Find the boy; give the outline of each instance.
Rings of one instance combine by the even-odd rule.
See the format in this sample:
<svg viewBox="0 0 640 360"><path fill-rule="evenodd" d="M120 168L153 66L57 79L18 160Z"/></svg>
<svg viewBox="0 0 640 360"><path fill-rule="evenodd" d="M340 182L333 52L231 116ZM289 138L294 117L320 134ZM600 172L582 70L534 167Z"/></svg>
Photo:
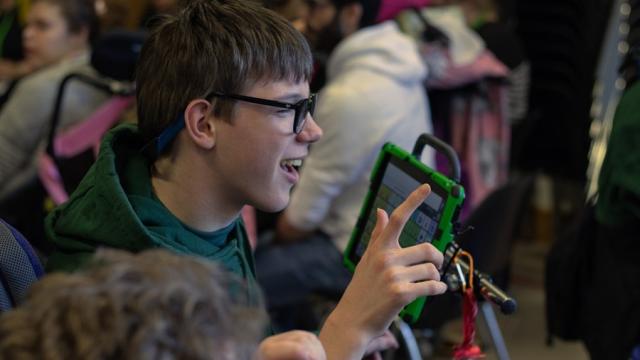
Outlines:
<svg viewBox="0 0 640 360"><path fill-rule="evenodd" d="M302 35L276 14L248 1L194 0L176 16L164 19L151 34L142 51L137 73L138 127L120 127L105 137L97 162L68 202L47 218L47 233L59 249L50 259L51 268L72 269L80 265L99 245L138 251L151 247L163 247L175 252L196 255L216 261L247 280L249 298L256 298L257 291L252 256L238 215L243 205L249 204L264 211L280 211L287 205L291 188L299 179L297 170L308 151L309 145L320 138L322 132L311 116L315 99L308 86L312 60L309 48ZM439 294L447 290L437 271L443 256L429 244L403 249L399 247L397 238L406 220L428 193L428 186L423 185L389 217L381 210L370 245L342 299L321 330L320 337L329 359L359 359L367 349L375 351L376 341L403 306L419 296Z"/></svg>

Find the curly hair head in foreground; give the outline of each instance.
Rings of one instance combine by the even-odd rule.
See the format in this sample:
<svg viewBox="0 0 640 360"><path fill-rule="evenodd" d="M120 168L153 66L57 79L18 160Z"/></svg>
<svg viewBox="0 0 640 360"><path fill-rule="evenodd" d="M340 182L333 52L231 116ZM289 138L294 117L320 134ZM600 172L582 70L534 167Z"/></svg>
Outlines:
<svg viewBox="0 0 640 360"><path fill-rule="evenodd" d="M103 249L97 252L92 262L81 272L70 274L58 273L49 275L34 285L27 300L19 308L0 316L0 359L41 359L45 360L78 359L249 359L265 329L266 315L261 308L249 307L241 297L232 294L241 294L242 284L233 275L222 270L214 263L190 257L177 255L161 250L151 250L135 255L119 251Z"/></svg>

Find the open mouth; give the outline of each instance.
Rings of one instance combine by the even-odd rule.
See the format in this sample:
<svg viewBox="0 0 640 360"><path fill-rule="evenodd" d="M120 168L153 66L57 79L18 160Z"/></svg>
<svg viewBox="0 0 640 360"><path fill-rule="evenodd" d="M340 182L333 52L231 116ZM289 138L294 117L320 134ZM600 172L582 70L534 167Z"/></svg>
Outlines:
<svg viewBox="0 0 640 360"><path fill-rule="evenodd" d="M281 161L280 166L282 169L289 173L297 173L299 170L302 164L302 159L289 159Z"/></svg>

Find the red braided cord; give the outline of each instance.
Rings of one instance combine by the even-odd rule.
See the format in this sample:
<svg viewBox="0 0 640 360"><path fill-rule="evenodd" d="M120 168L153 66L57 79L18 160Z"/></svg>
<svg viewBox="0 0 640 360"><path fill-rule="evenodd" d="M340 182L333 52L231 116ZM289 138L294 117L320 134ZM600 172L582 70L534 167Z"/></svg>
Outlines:
<svg viewBox="0 0 640 360"><path fill-rule="evenodd" d="M453 358L457 360L468 359L477 359L485 357L479 346L473 343L476 333L476 318L478 315L478 304L473 293L473 288L468 287L463 291L462 314L464 323L463 330L464 338L461 345L456 346L453 350Z"/></svg>
<svg viewBox="0 0 640 360"><path fill-rule="evenodd" d="M476 330L475 327L475 321L477 316L478 310L477 304L474 297L472 288L467 288L464 295L463 310L464 323L463 330L464 338L462 346L467 346L471 345L474 339Z"/></svg>
<svg viewBox="0 0 640 360"><path fill-rule="evenodd" d="M478 346L473 343L476 331L475 324L478 311L477 303L473 292L473 288L467 287L463 292L463 333L464 337L462 343L454 348L454 359L475 359L484 357L484 355Z"/></svg>

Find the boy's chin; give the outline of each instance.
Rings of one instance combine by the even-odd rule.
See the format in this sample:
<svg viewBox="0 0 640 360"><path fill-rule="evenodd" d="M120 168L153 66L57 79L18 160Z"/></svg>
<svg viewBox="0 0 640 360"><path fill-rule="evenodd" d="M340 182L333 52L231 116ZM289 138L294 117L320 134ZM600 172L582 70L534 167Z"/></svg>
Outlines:
<svg viewBox="0 0 640 360"><path fill-rule="evenodd" d="M289 203L290 198L288 193L286 197L280 197L276 199L270 199L262 204L258 204L254 205L254 207L264 212L272 213L276 213L281 211L285 209Z"/></svg>

